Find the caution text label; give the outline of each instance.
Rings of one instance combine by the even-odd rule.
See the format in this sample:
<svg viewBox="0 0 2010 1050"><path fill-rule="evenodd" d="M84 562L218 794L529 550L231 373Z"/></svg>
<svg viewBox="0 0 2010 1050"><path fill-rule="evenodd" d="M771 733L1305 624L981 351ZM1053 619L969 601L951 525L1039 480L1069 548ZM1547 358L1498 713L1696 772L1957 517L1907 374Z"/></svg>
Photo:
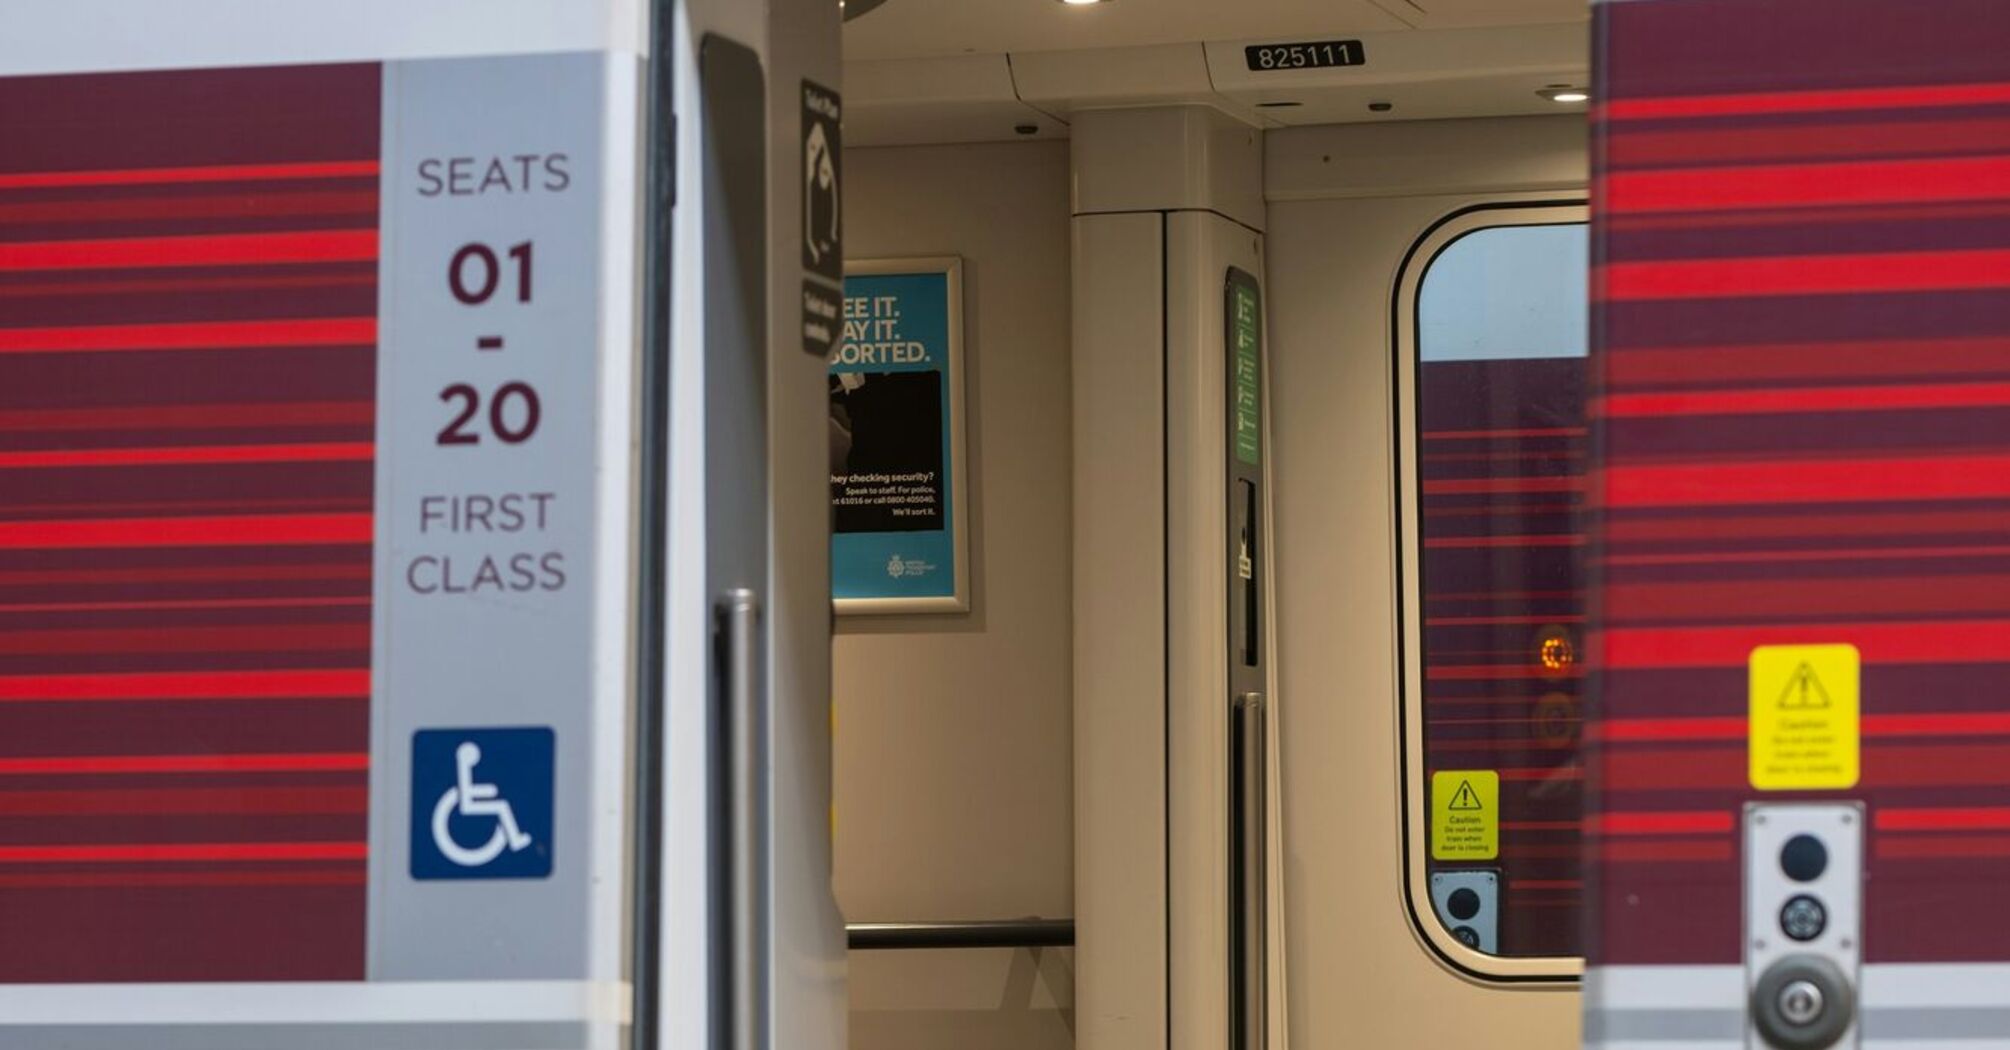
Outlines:
<svg viewBox="0 0 2010 1050"><path fill-rule="evenodd" d="M1749 656L1749 781L1758 790L1815 790L1853 788L1859 780L1860 658L1856 646L1845 644L1763 646L1754 649Z"/></svg>
<svg viewBox="0 0 2010 1050"><path fill-rule="evenodd" d="M1431 788L1431 855L1438 861L1493 860L1499 855L1499 775L1491 770L1471 771L1438 771L1433 774Z"/></svg>

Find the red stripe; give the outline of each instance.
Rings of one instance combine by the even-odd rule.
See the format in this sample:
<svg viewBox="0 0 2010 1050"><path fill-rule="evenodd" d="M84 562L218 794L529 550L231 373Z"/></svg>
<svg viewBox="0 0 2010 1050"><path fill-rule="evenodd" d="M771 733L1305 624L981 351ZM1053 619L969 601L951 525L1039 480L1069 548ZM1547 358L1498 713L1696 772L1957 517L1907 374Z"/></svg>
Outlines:
<svg viewBox="0 0 2010 1050"><path fill-rule="evenodd" d="M1491 625L1512 624L1576 624L1585 622L1586 617L1582 615L1505 615L1501 616L1465 616L1425 617L1425 626Z"/></svg>
<svg viewBox="0 0 2010 1050"><path fill-rule="evenodd" d="M1586 451L1577 448L1557 449L1532 449L1521 448L1503 451L1427 453L1417 457L1423 463L1492 463L1515 462L1559 462L1585 459Z"/></svg>
<svg viewBox="0 0 2010 1050"><path fill-rule="evenodd" d="M1972 808L1879 808L1873 812L1873 827L1879 831L2010 830L2010 807L1976 807Z"/></svg>
<svg viewBox="0 0 2010 1050"><path fill-rule="evenodd" d="M369 514L326 514L318 515L251 515L208 517L175 517L17 522L0 522L0 549L63 549L207 546L254 546L360 544L373 540L373 517Z"/></svg>
<svg viewBox="0 0 2010 1050"><path fill-rule="evenodd" d="M1594 418L1660 417L1702 415L1765 414L2010 406L2010 383L2002 382L1691 391L1660 394L1616 394L1591 400L1590 413Z"/></svg>
<svg viewBox="0 0 2010 1050"><path fill-rule="evenodd" d="M0 298L75 295L105 296L141 292L241 290L263 288L312 288L372 285L376 280L375 272L356 273L257 274L232 276L209 273L193 276L107 280L45 281L0 283Z"/></svg>
<svg viewBox="0 0 2010 1050"><path fill-rule="evenodd" d="M370 674L367 670L315 669L307 670L283 670L42 675L0 675L0 701L25 702L139 700L287 698L367 698L370 694Z"/></svg>
<svg viewBox="0 0 2010 1050"><path fill-rule="evenodd" d="M1915 222L1959 222L2010 217L2010 201L1946 201L1902 204L1796 208L1792 207L1762 208L1717 212L1686 212L1642 213L1611 217L1606 224L1614 232L1634 233L1673 230L1694 232L1709 229L1736 229L1756 231L1766 227L1792 226L1813 227L1822 225Z"/></svg>
<svg viewBox="0 0 2010 1050"><path fill-rule="evenodd" d="M0 189L275 180L364 177L376 177L379 173L379 163L374 160L229 165L0 174Z"/></svg>
<svg viewBox="0 0 2010 1050"><path fill-rule="evenodd" d="M1548 547L1576 547L1585 545L1586 537L1582 534L1554 534L1460 537L1442 537L1426 539L1422 545L1426 548L1525 548Z"/></svg>
<svg viewBox="0 0 2010 1050"><path fill-rule="evenodd" d="M1678 96L1651 98L1615 99L1592 107L1593 120L1644 120L1791 113L1830 113L1872 110L1985 105L2010 103L2010 83L1978 83L1972 84L1907 86Z"/></svg>
<svg viewBox="0 0 2010 1050"><path fill-rule="evenodd" d="M1721 740L1746 738L1748 728L1747 719L1715 717L1711 718L1626 719L1606 718L1585 726L1586 738L1614 742Z"/></svg>
<svg viewBox="0 0 2010 1050"><path fill-rule="evenodd" d="M1734 831L1735 823L1732 813L1720 811L1637 811L1633 812L1609 812L1592 814L1586 821L1588 833L1611 836L1695 834L1722 834Z"/></svg>
<svg viewBox="0 0 2010 1050"><path fill-rule="evenodd" d="M1530 844L1509 842L1502 845L1500 854L1505 858L1525 858L1572 859L1578 858L1582 853L1582 847L1577 844Z"/></svg>
<svg viewBox="0 0 2010 1050"><path fill-rule="evenodd" d="M1578 511L1577 503L1541 503L1519 503L1510 499L1502 499L1481 507L1425 507L1422 517L1436 517L1440 519L1452 519L1456 517L1486 517L1503 521L1536 515L1566 515Z"/></svg>
<svg viewBox="0 0 2010 1050"><path fill-rule="evenodd" d="M1712 791L1744 788L1748 776L1745 740L1725 734L1716 747L1610 749L1604 753L1600 783L1609 791ZM1904 734L1882 732L1862 754L1866 780L1882 788L1982 786L1995 788L2010 784L2010 744L1877 744L1878 739L1904 738Z"/></svg>
<svg viewBox="0 0 2010 1050"><path fill-rule="evenodd" d="M1602 790L1609 792L1634 791L1692 791L1745 786L1748 778L1748 752L1742 742L1736 747L1634 748L1605 750L1602 755L1599 780Z"/></svg>
<svg viewBox="0 0 2010 1050"><path fill-rule="evenodd" d="M1733 859L1733 843L1718 841L1695 841L1651 842L1621 840L1600 842L1595 848L1598 858L1607 863L1719 862Z"/></svg>
<svg viewBox="0 0 2010 1050"><path fill-rule="evenodd" d="M368 216L374 227L378 208L378 195L371 191L232 194L169 198L146 197L123 199L92 198L0 204L0 223L56 222L69 221L102 222L123 220L200 218L205 219L234 219L288 216L352 214Z"/></svg>
<svg viewBox="0 0 2010 1050"><path fill-rule="evenodd" d="M360 495L316 496L243 497L224 499L189 500L147 498L74 502L23 502L0 505L0 514L19 521L80 513L116 511L118 516L141 514L149 515L208 510L247 513L257 511L359 511L372 505L369 497Z"/></svg>
<svg viewBox="0 0 2010 1050"><path fill-rule="evenodd" d="M1699 667L1745 667L1752 649L1758 646L1847 642L1857 646L1864 662L1885 664L1997 662L2010 660L2010 620L1958 620L1893 623L1860 622L1811 625L1782 624L1714 627L1609 628L1590 640L1608 670Z"/></svg>
<svg viewBox="0 0 2010 1050"><path fill-rule="evenodd" d="M1836 642L1855 644L1867 664L1971 664L2010 660L2010 620L1942 620L1907 624L1770 624L1732 628L1609 628L1591 641L1609 671L1641 668L1743 668L1755 647Z"/></svg>
<svg viewBox="0 0 2010 1050"><path fill-rule="evenodd" d="M1511 891L1519 890L1536 891L1577 891L1583 888L1583 880L1559 880L1519 879L1509 881L1508 886Z"/></svg>
<svg viewBox="0 0 2010 1050"><path fill-rule="evenodd" d="M370 606L373 600L369 596L350 597L302 597L162 600L144 601L68 602L0 604L0 613L201 609L360 607Z"/></svg>
<svg viewBox="0 0 2010 1050"><path fill-rule="evenodd" d="M1768 586L1754 587L1749 581L1662 582L1633 584L1607 583L1602 592L1605 620L1635 624L1658 621L1719 619L1725 609L1736 609L1741 618L1796 618L1812 607L1822 609L1825 614L1888 618L1903 615L2010 612L2010 574L1985 573L1954 576L1882 576L1867 578L1796 580L1790 589ZM1745 536L1734 523L1721 526L1723 534Z"/></svg>
<svg viewBox="0 0 2010 1050"><path fill-rule="evenodd" d="M1576 475L1557 476L1516 476L1430 480L1422 483L1422 492L1427 495L1474 494L1512 492L1581 492L1585 486L1583 477Z"/></svg>
<svg viewBox="0 0 2010 1050"><path fill-rule="evenodd" d="M1555 780L1574 781L1583 779L1583 769L1579 766L1566 765L1548 767L1501 768L1496 771L1503 781L1546 781Z"/></svg>
<svg viewBox="0 0 2010 1050"><path fill-rule="evenodd" d="M1588 429L1581 427L1562 427L1556 428L1487 429L1422 431L1419 436L1425 440L1444 440L1486 438L1555 437L1583 437Z"/></svg>
<svg viewBox="0 0 2010 1050"><path fill-rule="evenodd" d="M1593 269L1593 297L1603 301L1639 301L1676 299L1918 292L2010 288L2010 249L1806 255L1609 263Z"/></svg>
<svg viewBox="0 0 2010 1050"><path fill-rule="evenodd" d="M1890 838L1882 837L1873 840L1873 850L1879 859L1932 860L1967 860L2010 857L2010 836L1996 835L1952 835Z"/></svg>
<svg viewBox="0 0 2010 1050"><path fill-rule="evenodd" d="M2010 195L2010 157L1971 157L1748 166L1609 173L1595 187L1602 211L1610 213L1678 212L1777 207L1800 207L1991 199Z"/></svg>
<svg viewBox="0 0 2010 1050"><path fill-rule="evenodd" d="M1737 375L1741 381L1871 378L1935 373L2010 374L2010 337L1976 337L1968 338L1818 342L1681 347L1605 348L1606 389L1638 384L1692 381L1695 375Z"/></svg>
<svg viewBox="0 0 2010 1050"><path fill-rule="evenodd" d="M85 628L42 630L0 630L0 655L187 653L259 652L292 652L366 650L370 647L370 625L366 623L342 623L334 624L269 624L181 627L153 625L129 628Z"/></svg>
<svg viewBox="0 0 2010 1050"><path fill-rule="evenodd" d="M1427 750L1432 756L1441 752L1449 754L1478 751L1521 752L1551 751L1576 752L1579 744L1570 740L1552 741L1527 738L1503 738L1501 739L1441 741L1434 740L1427 743Z"/></svg>
<svg viewBox="0 0 2010 1050"><path fill-rule="evenodd" d="M0 243L0 272L303 263L314 262L369 261L376 259L378 234L373 231L303 231L299 232Z"/></svg>
<svg viewBox="0 0 2010 1050"><path fill-rule="evenodd" d="M176 886L181 887L365 885L368 873L360 866L342 869L225 871L138 871L110 872L0 873L0 889L60 889Z"/></svg>
<svg viewBox="0 0 2010 1050"><path fill-rule="evenodd" d="M203 350L280 347L373 346L378 339L375 317L339 317L306 319L266 319L246 321L0 328L0 353L103 352L120 351Z"/></svg>
<svg viewBox="0 0 2010 1050"><path fill-rule="evenodd" d="M1918 457L1862 457L1853 459L1696 463L1605 468L1603 475L1604 505L1611 507L1767 504L1874 501L1879 502L2010 497L2010 454Z"/></svg>
<svg viewBox="0 0 2010 1050"><path fill-rule="evenodd" d="M1586 726L1587 736L1612 742L1746 740L1749 730L1747 719L1735 717L1702 717L1694 718L1642 718L1608 719ZM1861 718L1860 734L1868 739L1919 736L1965 736L2010 734L2010 713L1940 713L1904 715L1869 715Z"/></svg>
<svg viewBox="0 0 2010 1050"><path fill-rule="evenodd" d="M1553 671L1531 664L1456 665L1439 665L1426 668L1426 678L1433 680L1476 680L1542 678L1568 679L1582 677L1582 667L1573 667L1561 672Z"/></svg>
<svg viewBox="0 0 2010 1050"><path fill-rule="evenodd" d="M218 565L85 569L0 571L0 586L26 586L56 583L105 584L301 580L368 580L373 570L366 560L340 564Z"/></svg>
<svg viewBox="0 0 2010 1050"><path fill-rule="evenodd" d="M368 461L374 456L374 446L367 442L333 443L43 450L0 453L0 469L116 467L185 464L233 464L348 461Z"/></svg>
<svg viewBox="0 0 2010 1050"><path fill-rule="evenodd" d="M1860 729L1865 736L1880 737L1998 735L2010 734L2010 712L1983 712L1975 713L1900 714L1862 716Z"/></svg>
<svg viewBox="0 0 2010 1050"><path fill-rule="evenodd" d="M88 755L0 757L0 775L38 776L45 775L78 775L367 772L371 756L362 752L308 752L304 753L224 753L185 755Z"/></svg>
<svg viewBox="0 0 2010 1050"><path fill-rule="evenodd" d="M1602 561L1608 565L1644 565L1772 563L1848 560L1865 562L1900 560L1995 557L2010 554L2010 545L1983 545L1977 546L1826 548L1803 550L1759 551L1720 551L1672 554L1619 554L1603 556Z"/></svg>
<svg viewBox="0 0 2010 1050"><path fill-rule="evenodd" d="M179 788L48 790L0 791L0 816L150 815L349 814L368 812L368 788L361 786L335 786L327 787Z"/></svg>
<svg viewBox="0 0 2010 1050"><path fill-rule="evenodd" d="M1606 164L1620 167L1694 164L1707 161L1752 161L1798 157L1852 157L1878 153L1891 156L1902 152L1943 153L1954 147L1966 152L2010 148L2010 121L1995 119L1966 120L1901 120L1872 123L1824 123L1796 127L1778 126L1667 131L1634 129L1614 132L1605 141Z"/></svg>
<svg viewBox="0 0 2010 1050"><path fill-rule="evenodd" d="M0 863L118 863L366 860L367 842L226 842L222 843L169 843L64 845L0 845Z"/></svg>
<svg viewBox="0 0 2010 1050"><path fill-rule="evenodd" d="M1759 537L1834 538L1844 536L1890 536L1923 538L1936 533L1987 533L2010 532L2010 511L1982 510L1950 511L1911 511L1899 508L1889 511L1844 515L1824 515L1815 520L1799 516L1777 517L1761 514L1700 518L1658 518L1604 522L1603 536L1608 543L1662 540L1714 540L1724 536Z"/></svg>
<svg viewBox="0 0 2010 1050"><path fill-rule="evenodd" d="M66 431L110 429L218 429L238 427L337 425L368 425L374 421L375 407L371 401L317 401L101 407L97 408L0 410L0 430Z"/></svg>
<svg viewBox="0 0 2010 1050"><path fill-rule="evenodd" d="M1916 787L1985 786L1996 789L2010 783L2010 744L1933 743L1929 744L1886 744L1867 749L1863 757L1867 780L1881 788Z"/></svg>

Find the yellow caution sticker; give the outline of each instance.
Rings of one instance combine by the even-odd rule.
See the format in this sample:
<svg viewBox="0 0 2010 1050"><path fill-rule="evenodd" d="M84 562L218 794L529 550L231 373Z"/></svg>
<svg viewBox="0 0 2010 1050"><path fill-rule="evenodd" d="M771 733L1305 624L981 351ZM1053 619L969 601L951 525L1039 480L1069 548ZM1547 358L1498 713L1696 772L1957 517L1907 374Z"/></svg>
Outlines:
<svg viewBox="0 0 2010 1050"><path fill-rule="evenodd" d="M1749 780L1759 790L1807 790L1852 788L1859 780L1860 724L1860 654L1853 644L1760 646L1749 656Z"/></svg>
<svg viewBox="0 0 2010 1050"><path fill-rule="evenodd" d="M1493 860L1499 855L1499 776L1495 770L1438 771L1433 774L1431 789L1432 818L1431 827L1431 850L1433 858L1443 861Z"/></svg>

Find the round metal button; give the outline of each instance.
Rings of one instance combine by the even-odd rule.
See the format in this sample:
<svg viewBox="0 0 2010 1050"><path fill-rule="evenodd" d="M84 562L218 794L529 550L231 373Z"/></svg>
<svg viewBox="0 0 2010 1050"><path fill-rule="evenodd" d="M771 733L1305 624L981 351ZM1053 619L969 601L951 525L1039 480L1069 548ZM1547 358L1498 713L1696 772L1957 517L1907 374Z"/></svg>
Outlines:
<svg viewBox="0 0 2010 1050"><path fill-rule="evenodd" d="M1760 974L1748 1000L1751 1020L1764 1045L1782 1050L1832 1050L1849 1030L1855 1019L1855 992L1847 975L1831 960L1815 954L1795 954L1777 960Z"/></svg>
<svg viewBox="0 0 2010 1050"><path fill-rule="evenodd" d="M1826 1004L1824 995L1817 985L1807 980L1795 980L1783 987L1778 996L1778 1004L1781 1016L1791 1024L1802 1027L1812 1024L1820 1018Z"/></svg>
<svg viewBox="0 0 2010 1050"><path fill-rule="evenodd" d="M1792 897L1782 908L1779 919L1782 932L1794 940L1804 942L1811 941L1819 937L1826 929L1827 916L1825 907L1817 898L1805 894Z"/></svg>

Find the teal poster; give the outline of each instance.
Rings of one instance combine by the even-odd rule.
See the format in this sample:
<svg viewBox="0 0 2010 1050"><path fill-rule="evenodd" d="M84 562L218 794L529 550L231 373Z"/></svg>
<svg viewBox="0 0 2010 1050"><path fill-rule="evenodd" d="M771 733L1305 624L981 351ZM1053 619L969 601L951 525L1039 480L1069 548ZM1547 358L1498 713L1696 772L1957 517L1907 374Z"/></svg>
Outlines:
<svg viewBox="0 0 2010 1050"><path fill-rule="evenodd" d="M905 263L853 263L845 277L841 335L829 359L830 479L833 520L832 557L833 598L841 612L906 612L965 609L961 455L960 267L955 260L916 260Z"/></svg>

